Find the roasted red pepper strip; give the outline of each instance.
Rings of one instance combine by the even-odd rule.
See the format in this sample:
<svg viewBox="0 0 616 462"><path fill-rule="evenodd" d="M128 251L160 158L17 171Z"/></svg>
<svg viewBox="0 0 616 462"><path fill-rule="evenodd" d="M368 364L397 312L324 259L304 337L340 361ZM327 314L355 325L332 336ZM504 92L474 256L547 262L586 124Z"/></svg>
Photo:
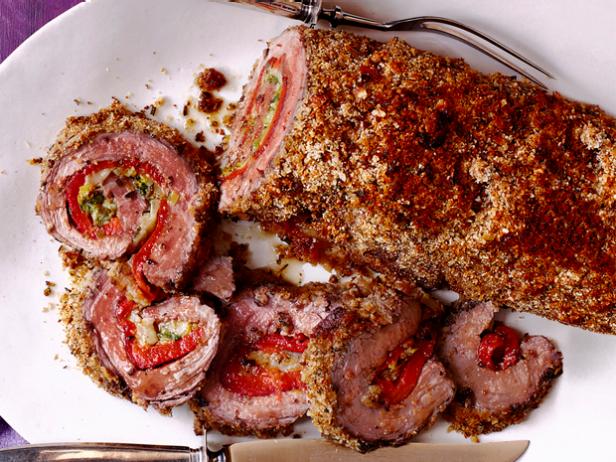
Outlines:
<svg viewBox="0 0 616 462"><path fill-rule="evenodd" d="M277 392L284 392L303 388L299 371L283 372L275 368L267 368L257 365L246 359L246 357L250 350L240 350L236 354L229 362L221 375L221 383L223 387L232 392L246 396L254 397L261 396L267 396Z"/></svg>
<svg viewBox="0 0 616 462"><path fill-rule="evenodd" d="M502 363L503 369L505 369L516 364L519 360L521 356L520 339L519 334L513 329L503 324L496 325L495 331L503 336L505 340L505 348Z"/></svg>
<svg viewBox="0 0 616 462"><path fill-rule="evenodd" d="M161 294L157 288L153 288L145 279L143 272L143 268L145 264L150 256L154 246L166 227L167 222L169 218L169 206L166 200L162 199L160 202L157 214L157 219L155 227L145 243L133 257L132 262L132 273L137 285L142 292L145 298L149 301L153 301Z"/></svg>
<svg viewBox="0 0 616 462"><path fill-rule="evenodd" d="M301 354L306 349L309 339L301 333L295 336L286 336L275 333L263 337L252 345L246 345L238 348L226 366L221 376L221 385L232 392L251 397L266 396L278 392L285 392L298 389L303 389L304 385L300 379L300 370L284 372L274 367L263 367L246 358L251 352L257 350L270 353L287 351Z"/></svg>
<svg viewBox="0 0 616 462"><path fill-rule="evenodd" d="M293 336L286 336L274 333L263 337L255 343L255 347L259 350L266 352L274 352L287 351L301 353L307 348L309 338L302 334L300 334Z"/></svg>
<svg viewBox="0 0 616 462"><path fill-rule="evenodd" d="M518 333L514 330L502 324L498 324L492 331L483 335L478 350L478 360L479 366L495 371L504 370L516 364L521 357L520 342Z"/></svg>
<svg viewBox="0 0 616 462"><path fill-rule="evenodd" d="M274 130L284 106L286 96L288 81L288 77L284 75L285 67L283 58L272 58L263 68L260 74L257 88L253 94L253 98L247 106L246 113L250 114L253 110L258 95L263 84L264 77L266 69L280 69L282 79L279 100L276 109L266 133L257 149L255 151L252 156L255 159L260 156L263 151L264 146L266 146ZM247 168L249 159L246 159L241 165L223 177L223 180L229 180L241 174ZM250 131L246 131L240 144L244 144Z"/></svg>
<svg viewBox="0 0 616 462"><path fill-rule="evenodd" d="M269 395L275 392L277 388L274 379L265 368L260 367L256 365L250 365L246 364L245 351L238 351L233 358L228 361L220 377L221 384L225 389L238 394L252 397Z"/></svg>
<svg viewBox="0 0 616 462"><path fill-rule="evenodd" d="M72 220L79 233L93 239L96 238L94 227L90 218L86 213L81 210L78 200L79 189L84 184L86 175L80 172L72 176L67 185L67 199L68 209Z"/></svg>
<svg viewBox="0 0 616 462"><path fill-rule="evenodd" d="M259 366L255 366L248 368L242 365L241 360L235 359L227 365L227 367L221 377L221 383L228 391L250 397L267 396L277 392L284 392L296 389L301 389L303 385L301 381L299 372L277 373L273 372L268 369Z"/></svg>
<svg viewBox="0 0 616 462"><path fill-rule="evenodd" d="M125 337L133 337L136 331L136 327L134 323L129 320L130 315L133 310L136 306L136 304L124 297L118 304L115 314L119 325Z"/></svg>
<svg viewBox="0 0 616 462"><path fill-rule="evenodd" d="M377 371L377 379L375 383L381 390L380 398L386 406L394 405L402 401L413 391L416 386L422 370L426 362L433 354L435 343L433 337L426 340L420 340L417 345L417 350L401 364L397 366L400 370L398 375L395 380L383 377L383 372L391 366L399 362L402 355L405 349L402 343L389 354L388 358L385 362Z"/></svg>
<svg viewBox="0 0 616 462"><path fill-rule="evenodd" d="M131 361L137 368L142 370L149 369L162 365L180 358L192 351L199 345L203 334L203 329L197 328L178 340L165 343L159 343L149 346L140 346L133 337L126 340L126 351Z"/></svg>

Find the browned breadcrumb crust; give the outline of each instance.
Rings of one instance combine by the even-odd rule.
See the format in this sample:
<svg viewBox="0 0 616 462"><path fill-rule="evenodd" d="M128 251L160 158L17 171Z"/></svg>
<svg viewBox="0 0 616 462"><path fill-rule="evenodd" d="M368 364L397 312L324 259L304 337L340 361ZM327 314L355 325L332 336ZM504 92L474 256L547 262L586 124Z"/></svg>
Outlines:
<svg viewBox="0 0 616 462"><path fill-rule="evenodd" d="M509 426L523 421L533 409L537 408L550 390L554 380L562 374L562 366L555 369L550 369L542 376L539 388L529 401L520 406L514 406L502 412L494 413L476 410L473 406L472 397L463 390L458 390L455 398L443 414L444 418L450 422L450 429L463 433L466 438L483 434L500 431Z"/></svg>
<svg viewBox="0 0 616 462"><path fill-rule="evenodd" d="M226 85L227 81L224 75L219 70L212 68L206 68L196 77L195 82L200 90L200 95L197 104L197 109L206 114L211 114L219 111L224 101L220 98L212 93Z"/></svg>
<svg viewBox="0 0 616 462"><path fill-rule="evenodd" d="M352 286L349 292L344 294L344 308L339 308L320 324L303 356L302 378L307 388L306 392L310 403L308 414L323 436L336 442L361 452L367 452L383 446L399 446L405 444L413 436L432 425L448 403L434 412L431 419L422 427L400 442L384 441L363 441L338 424L335 416L338 403L337 391L333 384L331 375L337 355L344 351L349 341L362 333L395 322L395 314L387 311L386 307L400 306L401 302L398 294L375 284L361 284ZM423 304L429 300L430 305L424 308L431 310L439 303L418 289L415 293L417 300Z"/></svg>
<svg viewBox="0 0 616 462"><path fill-rule="evenodd" d="M213 154L204 148L196 148L181 135L179 131L149 118L142 112L132 112L115 98L109 106L91 115L69 117L63 129L50 149L48 155L43 164L41 184L41 189L45 184L47 175L54 163L68 153L76 150L89 143L100 134L130 132L150 135L154 138L168 143L187 161L199 184L199 192L195 202L196 218L199 228L198 239L187 267L191 267L209 253L209 243L203 238L215 223L217 201L219 196L212 165ZM181 286L191 277L191 271L187 271L182 280L178 281L178 287L165 287L166 290L172 291Z"/></svg>
<svg viewBox="0 0 616 462"><path fill-rule="evenodd" d="M616 121L598 107L570 101L555 93L549 94L532 84L496 74L484 75L473 70L461 60L441 57L416 49L398 39L382 44L344 33L301 28L300 32L307 55L307 88L280 154L273 161L257 191L239 199L226 210L232 214L256 219L278 231L288 228L287 238L297 242L300 234L324 242L319 256L388 272L402 279L410 277L432 288L447 281L451 288L474 300L486 300L599 332L616 333L616 293L612 288L616 275L616 195ZM311 257L311 247L302 256Z"/></svg>
<svg viewBox="0 0 616 462"><path fill-rule="evenodd" d="M197 107L202 112L208 114L214 113L218 111L221 107L224 101L220 98L207 91L203 91L200 96Z"/></svg>
<svg viewBox="0 0 616 462"><path fill-rule="evenodd" d="M61 298L60 309L60 320L64 326L67 344L71 352L76 359L80 368L88 376L100 387L110 393L131 400L131 394L130 390L119 376L105 367L97 355L94 343L94 334L89 324L85 319L83 309L84 302L91 293L93 282L92 277L97 268L93 262L86 259L78 252L70 250L65 247L61 247L60 252L64 265L68 269L72 282L71 287L67 289ZM145 403L137 403L143 406Z"/></svg>

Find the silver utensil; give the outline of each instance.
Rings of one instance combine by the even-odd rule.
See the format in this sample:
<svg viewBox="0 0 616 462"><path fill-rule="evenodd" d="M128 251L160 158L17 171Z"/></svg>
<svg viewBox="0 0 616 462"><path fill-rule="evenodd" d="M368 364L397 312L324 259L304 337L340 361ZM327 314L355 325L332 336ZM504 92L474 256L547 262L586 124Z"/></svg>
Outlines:
<svg viewBox="0 0 616 462"><path fill-rule="evenodd" d="M322 0L212 0L218 2L236 4L252 7L289 18L299 20L312 27L316 25L319 20L326 20L332 27L343 26L350 26L385 31L423 31L437 33L460 41L474 48L521 75L545 89L546 85L537 78L532 72L537 72L547 78L554 78L549 72L527 58L491 37L473 28L454 20L432 16L422 16L387 22L381 22L344 11L338 6L331 8L322 7Z"/></svg>
<svg viewBox="0 0 616 462"><path fill-rule="evenodd" d="M96 461L108 461L119 460L131 462L309 462L319 461L340 462L406 462L410 461L435 462L514 462L525 452L529 445L529 441L513 441L488 443L440 444L413 443L397 448L383 448L367 454L361 455L354 451L322 440L301 440L288 439L253 441L233 444L216 451L206 448L192 449L187 447L108 443L71 443L48 445L32 445L0 450L0 462Z"/></svg>

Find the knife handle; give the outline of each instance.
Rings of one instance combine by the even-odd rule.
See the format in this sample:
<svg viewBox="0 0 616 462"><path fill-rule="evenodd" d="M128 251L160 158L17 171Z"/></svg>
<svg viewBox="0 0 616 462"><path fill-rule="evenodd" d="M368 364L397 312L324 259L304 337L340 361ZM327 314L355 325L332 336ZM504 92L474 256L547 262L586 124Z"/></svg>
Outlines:
<svg viewBox="0 0 616 462"><path fill-rule="evenodd" d="M120 460L131 462L209 462L201 449L192 449L188 447L111 443L60 443L58 444L48 444L30 445L0 450L0 462L41 462L75 460L100 461Z"/></svg>

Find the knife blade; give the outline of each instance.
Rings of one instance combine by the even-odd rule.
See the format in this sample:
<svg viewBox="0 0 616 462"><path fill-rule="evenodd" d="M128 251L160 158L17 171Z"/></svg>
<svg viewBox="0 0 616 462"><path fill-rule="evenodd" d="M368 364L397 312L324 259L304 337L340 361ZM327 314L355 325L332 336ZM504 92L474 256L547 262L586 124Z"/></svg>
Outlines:
<svg viewBox="0 0 616 462"><path fill-rule="evenodd" d="M433 462L514 462L525 452L529 445L529 441L516 441L481 443L455 444L412 443L398 448L382 448L366 454L359 454L353 450L321 440L274 439L236 443L215 451L203 447L196 449L180 446L171 446L107 443L68 443L31 445L0 450L0 462L39 462L79 460L84 461L122 460L132 462L312 462L320 461L339 462L361 461L366 462L405 462L410 461Z"/></svg>
<svg viewBox="0 0 616 462"><path fill-rule="evenodd" d="M227 448L231 462L306 462L310 461L351 462L359 461L368 462L406 462L410 461L433 462L514 462L525 452L529 445L529 441L517 441L482 443L454 444L412 443L396 448L383 448L361 455L350 449L322 440L265 440L234 444Z"/></svg>

